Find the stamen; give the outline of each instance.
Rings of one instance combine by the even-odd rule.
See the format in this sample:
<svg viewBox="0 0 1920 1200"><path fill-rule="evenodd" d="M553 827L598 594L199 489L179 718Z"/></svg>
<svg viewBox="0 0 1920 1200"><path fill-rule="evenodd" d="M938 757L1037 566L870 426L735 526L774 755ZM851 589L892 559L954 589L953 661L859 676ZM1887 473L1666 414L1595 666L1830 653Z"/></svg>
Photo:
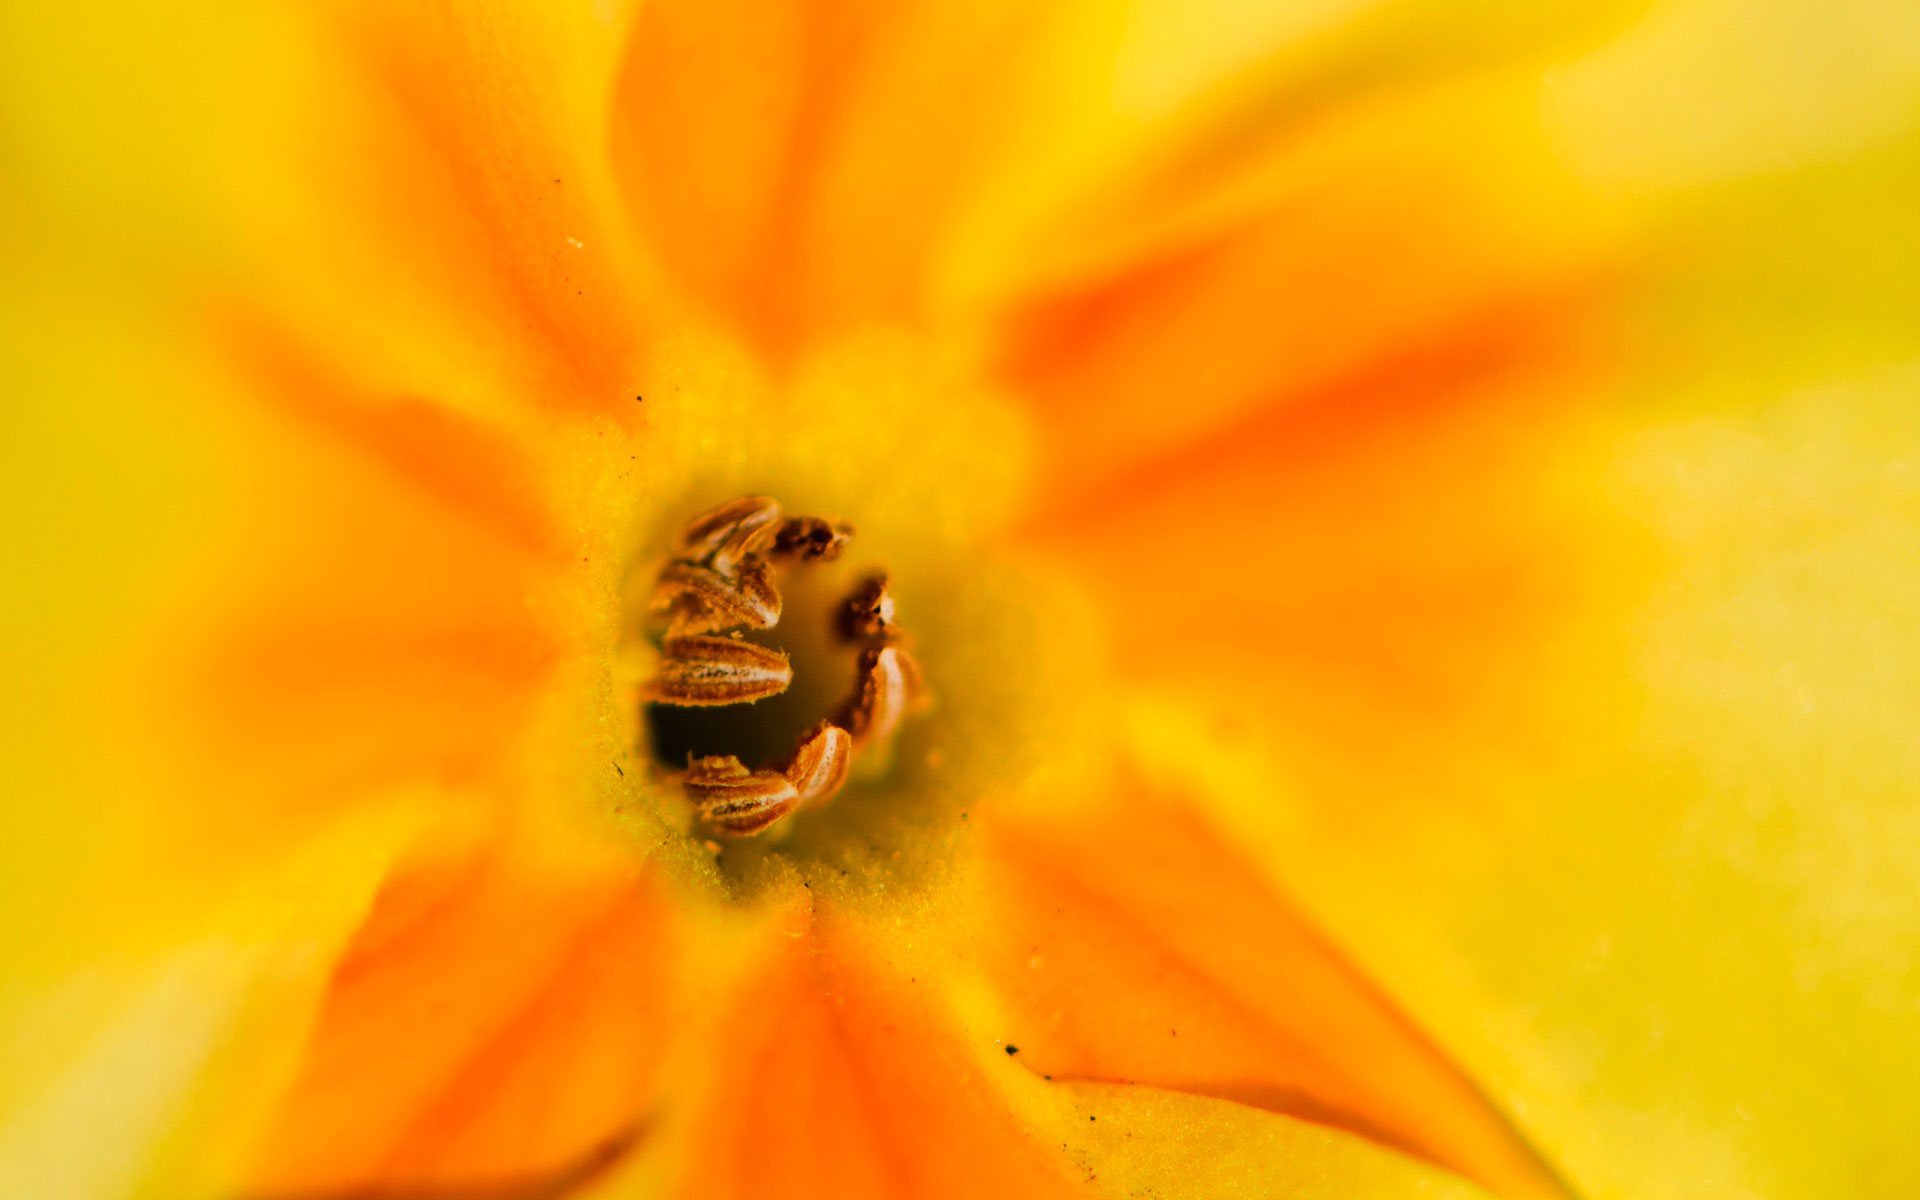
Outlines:
<svg viewBox="0 0 1920 1200"><path fill-rule="evenodd" d="M772 771L751 772L734 756L717 756L696 759L691 763L683 785L702 818L719 831L744 836L759 832L792 810L799 803L799 793L788 777Z"/></svg>
<svg viewBox="0 0 1920 1200"><path fill-rule="evenodd" d="M674 555L656 578L652 609L667 619L658 670L648 692L654 704L677 707L715 707L749 703L786 692L793 679L793 667L784 651L741 638L740 630L763 631L777 626L784 609L774 564L797 569L838 559L854 532L845 522L805 516L783 520L777 501L750 495L692 518L677 536ZM885 572L870 574L831 611L838 640L861 646L854 692L834 719L810 728L780 769L752 769L732 754L692 755L681 783L699 819L715 832L737 836L757 834L800 807L827 803L845 784L854 756L865 748L885 745L922 697L918 668L903 647Z"/></svg>
<svg viewBox="0 0 1920 1200"><path fill-rule="evenodd" d="M857 693L841 719L858 749L871 743L889 741L918 698L919 676L917 665L901 648L870 648L862 652L859 667Z"/></svg>
<svg viewBox="0 0 1920 1200"><path fill-rule="evenodd" d="M656 586L654 606L671 610L673 621L669 636L709 632L741 626L765 629L777 624L783 602L772 580L770 565L764 560L751 556L740 563L732 577L696 563L674 562L663 569Z"/></svg>
<svg viewBox="0 0 1920 1200"><path fill-rule="evenodd" d="M884 573L876 573L865 578L845 602L839 617L840 629L843 637L851 642L877 638L891 639L900 633L895 621L895 608L889 589L889 577Z"/></svg>
<svg viewBox="0 0 1920 1200"><path fill-rule="evenodd" d="M772 552L775 557L789 557L829 563L838 558L853 535L852 527L842 522L832 522L814 517L803 517L787 521L775 536Z"/></svg>
<svg viewBox="0 0 1920 1200"><path fill-rule="evenodd" d="M801 804L807 804L831 798L843 785L851 765L853 749L852 738L845 729L824 721L805 737L784 772L797 790Z"/></svg>
<svg viewBox="0 0 1920 1200"><path fill-rule="evenodd" d="M752 702L784 691L792 680L792 668L785 653L733 638L699 635L671 638L664 644L659 673L653 683L653 697L657 702L685 706L713 706Z"/></svg>
<svg viewBox="0 0 1920 1200"><path fill-rule="evenodd" d="M780 516L780 505L769 497L749 496L715 508L692 519L680 532L675 557L681 561L707 564L723 574L731 573L737 564L771 533Z"/></svg>

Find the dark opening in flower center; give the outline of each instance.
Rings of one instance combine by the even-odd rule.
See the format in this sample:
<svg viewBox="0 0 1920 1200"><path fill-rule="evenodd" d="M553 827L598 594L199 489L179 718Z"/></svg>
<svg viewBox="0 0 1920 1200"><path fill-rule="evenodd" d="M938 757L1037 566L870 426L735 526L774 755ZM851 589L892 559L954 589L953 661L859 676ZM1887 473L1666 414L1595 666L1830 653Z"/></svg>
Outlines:
<svg viewBox="0 0 1920 1200"><path fill-rule="evenodd" d="M657 762L677 775L698 819L714 832L732 835L758 834L795 810L828 802L844 783L856 757L888 746L899 723L921 700L918 669L902 644L885 574L870 574L850 585L835 564L853 532L846 524L814 517L783 518L777 501L752 495L701 514L686 524L655 584L652 607L663 629L658 668L649 688L648 733Z"/></svg>

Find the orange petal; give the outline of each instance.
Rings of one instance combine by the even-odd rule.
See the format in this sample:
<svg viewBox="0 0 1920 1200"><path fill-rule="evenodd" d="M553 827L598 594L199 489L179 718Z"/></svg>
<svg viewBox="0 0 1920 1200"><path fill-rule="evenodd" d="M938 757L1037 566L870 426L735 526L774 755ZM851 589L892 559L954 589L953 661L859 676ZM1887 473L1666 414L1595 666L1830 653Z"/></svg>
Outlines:
<svg viewBox="0 0 1920 1200"><path fill-rule="evenodd" d="M263 144L243 147L262 164L249 175L240 232L245 260L259 265L262 287L288 321L363 360L390 366L412 389L482 393L497 406L605 414L635 422L632 383L641 346L640 303L601 142L600 108L618 40L605 23L583 9L410 9L346 0L306 14L319 28L297 30L274 86L260 90L270 118L247 132Z"/></svg>
<svg viewBox="0 0 1920 1200"><path fill-rule="evenodd" d="M969 1058L957 1038L958 1025L941 1021L934 988L915 977L903 979L868 958L856 929L821 918L806 937L795 930L758 980L748 987L721 1026L725 1042L717 1065L721 1088L694 1122L695 1162L682 1194L706 1199L782 1196L788 1200L1010 1196L1070 1195L1061 1168L992 1104L980 1066Z"/></svg>
<svg viewBox="0 0 1920 1200"><path fill-rule="evenodd" d="M1280 718L1316 748L1371 755L1383 725L1443 735L1465 720L1526 722L1499 693L1504 675L1536 654L1560 618L1594 592L1592 547L1620 533L1603 525L1591 497L1568 496L1557 478L1586 409L1594 353L1571 331L1586 295L1579 289L1487 310L1315 393L1252 415L1185 447L1176 447L1036 522L1025 535L1092 584L1116 629L1163 629L1166 636L1115 639L1119 664L1137 680L1179 688L1238 720Z"/></svg>
<svg viewBox="0 0 1920 1200"><path fill-rule="evenodd" d="M160 684L180 700L162 719L164 760L187 780L219 778L227 796L248 795L261 813L225 811L209 815L223 823L292 815L315 801L330 804L421 780L464 785L477 780L496 782L521 749L522 721L559 654L554 635L529 600L551 596L554 584L540 562L490 529L477 528L364 462L327 456L284 462L286 492L261 503L265 525L245 546L160 668Z"/></svg>
<svg viewBox="0 0 1920 1200"><path fill-rule="evenodd" d="M1472 94L1439 99L1424 95L1386 110L1357 112L1278 149L1260 200L1194 228L1170 231L1098 273L1054 285L1011 314L1003 374L1034 401L1052 462L1047 500L1070 501L1099 486L1126 491L1166 456L1240 437L1242 430L1290 409L1366 405L1375 389L1400 384L1425 361L1433 375L1534 353L1580 327L1603 283L1598 257L1606 235L1594 204L1554 171L1537 133L1504 127L1487 110L1511 112Z"/></svg>
<svg viewBox="0 0 1920 1200"><path fill-rule="evenodd" d="M209 540L216 551L147 677L131 685L132 728L151 731L156 776L177 784L183 844L243 845L251 832L410 785L498 790L525 747L524 717L562 654L563 621L554 619L580 552L545 498L543 467L508 430L472 414L420 399L387 396L309 354L266 323L233 317L216 334L246 390L221 404L246 452L234 458L248 485L226 516L233 529ZM164 715L145 711L156 693L178 697ZM207 780L218 778L225 802L207 804Z"/></svg>
<svg viewBox="0 0 1920 1200"><path fill-rule="evenodd" d="M656 886L630 866L602 861L541 864L511 861L497 850L421 864L390 882L339 967L301 1070L268 1134L254 1174L258 1191L303 1194L367 1187L468 1186L502 1189L575 1178L601 1167L640 1137L647 1122L660 1053L672 1027L671 942Z"/></svg>
<svg viewBox="0 0 1920 1200"><path fill-rule="evenodd" d="M572 552L542 496L542 481L522 438L456 407L419 396L386 393L349 379L315 353L305 350L285 331L257 314L234 312L220 323L219 338L250 387L249 396L369 456L447 507L539 556L556 558Z"/></svg>
<svg viewBox="0 0 1920 1200"><path fill-rule="evenodd" d="M856 0L665 0L644 5L637 15L614 103L614 153L636 219L654 247L687 286L779 356L800 338L866 318L912 318L923 300L925 265L958 191L954 181L981 147L996 106L995 77L1017 14L1017 5L924 3L878 5Z"/></svg>
<svg viewBox="0 0 1920 1200"><path fill-rule="evenodd" d="M1005 999L1006 1042L1024 1065L1050 1078L1143 1084L1218 1097L1351 1130L1455 1170L1506 1196L1565 1197L1565 1187L1472 1081L1310 927L1289 904L1194 819L1135 789L1114 809L1073 821L1019 822L1003 816L987 827L989 907L979 935L984 961Z"/></svg>

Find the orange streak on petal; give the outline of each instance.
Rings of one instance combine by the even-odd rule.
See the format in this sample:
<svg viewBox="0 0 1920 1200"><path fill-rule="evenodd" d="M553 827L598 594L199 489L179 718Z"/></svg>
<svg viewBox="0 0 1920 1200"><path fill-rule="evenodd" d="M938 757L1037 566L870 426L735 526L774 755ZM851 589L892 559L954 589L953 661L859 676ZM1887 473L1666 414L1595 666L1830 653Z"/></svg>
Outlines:
<svg viewBox="0 0 1920 1200"><path fill-rule="evenodd" d="M1579 333L1604 288L1599 237L1561 189L1543 181L1539 167L1514 173L1498 154L1477 173L1454 152L1436 153L1440 132L1404 115L1385 122L1378 146L1343 125L1289 152L1303 176L1247 216L1146 249L1102 275L1061 285L1032 299L1010 318L1001 371L1011 384L1031 397L1056 466L1050 486L1055 497L1069 497L1129 477L1172 449L1221 439L1300 403L1358 390L1370 376L1450 353L1446 342L1525 355ZM1505 321L1534 344L1489 342L1495 321ZM1560 229L1542 216L1564 200L1569 210ZM1366 147L1358 156L1328 148L1356 138Z"/></svg>
<svg viewBox="0 0 1920 1200"><path fill-rule="evenodd" d="M1168 489L1207 477L1225 465L1261 467L1278 486L1284 473L1311 468L1333 455L1366 448L1366 441L1417 436L1437 419L1471 416L1488 404L1506 400L1517 383L1531 387L1535 403L1569 396L1566 382L1593 372L1592 351L1577 330L1606 286L1592 277L1544 281L1534 289L1494 297L1342 367L1341 371L1297 385L1277 382L1249 398L1228 422L1187 439L1154 442L1141 448L1099 486L1074 493L1064 481L1054 495L1063 505L1044 518L1053 523L1111 505L1149 503ZM1187 392L1176 381L1154 398L1161 408L1180 410ZM1108 414L1101 426L1110 431L1117 422Z"/></svg>
<svg viewBox="0 0 1920 1200"><path fill-rule="evenodd" d="M221 324L222 341L255 386L249 392L266 404L342 440L446 504L537 555L554 559L572 553L544 502L535 464L509 433L442 403L421 397L383 393L351 381L267 321L235 313Z"/></svg>
<svg viewBox="0 0 1920 1200"><path fill-rule="evenodd" d="M1554 493L1551 475L1557 432L1578 418L1597 372L1595 345L1572 333L1604 284L1576 279L1555 290L1507 298L1313 391L1286 395L1217 431L1140 458L1103 484L1060 494L1023 535L1093 583L1119 629L1150 628L1179 620L1179 654L1153 638L1125 639L1114 646L1122 666L1141 677L1198 690L1228 709L1279 711L1334 743L1372 754L1383 732L1456 720L1491 698L1499 667L1520 663L1578 599L1583 562L1600 553L1592 521Z"/></svg>
<svg viewBox="0 0 1920 1200"><path fill-rule="evenodd" d="M1547 1198L1567 1195L1553 1173L1463 1072L1315 932L1291 907L1197 821L1133 791L1121 808L1070 823L989 825L990 907L980 935L984 961L1006 1000L1007 1040L1019 1046L1021 1063L1052 1078L1144 1084L1214 1096L1350 1130L1461 1172L1504 1196Z"/></svg>
<svg viewBox="0 0 1920 1200"><path fill-rule="evenodd" d="M971 160L983 146L1000 98L991 84L1023 16L1008 4L875 3L870 0L661 0L643 5L635 20L613 103L613 150L634 218L663 259L692 291L739 323L776 361L790 356L802 341L865 319L913 320L924 299L926 269Z"/></svg>
<svg viewBox="0 0 1920 1200"><path fill-rule="evenodd" d="M266 1193L431 1186L492 1186L564 1174L631 1137L647 1117L662 1047L670 1029L672 941L655 885L629 867L593 862L562 871L493 859L429 863L389 885L336 974L303 1066L264 1144L255 1173L256 1190Z"/></svg>
<svg viewBox="0 0 1920 1200"><path fill-rule="evenodd" d="M478 15L367 5L342 16L338 29L350 59L365 69L369 83L350 152L323 186L339 189L391 243L404 266L401 279L424 273L449 309L475 323L489 343L471 348L476 360L504 350L523 373L509 382L512 393L543 406L634 419L630 384L640 346L639 304L614 244L619 236L584 176L601 170L591 130L544 93L536 55L514 45L515 30Z"/></svg>
<svg viewBox="0 0 1920 1200"><path fill-rule="evenodd" d="M722 1087L695 1121L696 1165L681 1194L716 1199L778 1196L792 1200L832 1200L1066 1196L1070 1194L1057 1166L992 1105L979 1069L940 1018L932 989L913 979L902 979L872 962L859 944L859 932L821 920L808 937L790 939L727 1016L719 1068Z"/></svg>
<svg viewBox="0 0 1920 1200"><path fill-rule="evenodd" d="M234 787L254 769L273 780L274 803L297 809L302 797L349 797L357 791L422 778L453 784L491 776L511 752L537 683L552 662L552 648L526 628L481 626L395 629L363 624L324 624L318 618L272 618L230 628L201 665L198 692L208 737L231 750L226 783Z"/></svg>
<svg viewBox="0 0 1920 1200"><path fill-rule="evenodd" d="M234 318L218 330L267 420L235 420L236 428L257 431L244 462L258 476L234 522L239 528L206 573L208 593L155 684L187 699L172 715L186 722L160 749L196 791L214 776L233 800L208 815L212 837L241 836L247 826L423 780L439 785L492 777L518 752L524 717L558 656L565 627L553 618L574 550L542 502L537 471L507 435L460 414L413 401L388 402L339 377L264 325Z"/></svg>
<svg viewBox="0 0 1920 1200"><path fill-rule="evenodd" d="M615 153L634 212L658 252L699 295L727 311L757 337L770 340L787 319L795 270L795 223L837 100L859 51L860 28L843 5L757 2L682 3L669 0L644 6L636 17L615 97Z"/></svg>

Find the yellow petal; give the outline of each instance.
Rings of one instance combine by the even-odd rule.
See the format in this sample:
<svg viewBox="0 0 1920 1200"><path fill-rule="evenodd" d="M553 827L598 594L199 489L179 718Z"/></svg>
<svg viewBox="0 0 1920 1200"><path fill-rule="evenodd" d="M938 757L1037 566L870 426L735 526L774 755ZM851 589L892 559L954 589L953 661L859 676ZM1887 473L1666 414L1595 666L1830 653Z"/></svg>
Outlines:
<svg viewBox="0 0 1920 1200"><path fill-rule="evenodd" d="M1911 25L1855 8L1821 31L1854 51L1803 58L1797 12L1759 6L1681 14L1707 63L1725 30L1796 69L1749 75L1710 120L1745 113L1697 157L1688 120L1624 128L1599 98L1711 100L1677 54L1654 76L1638 52L1575 73L1603 125L1568 132L1593 185L1654 201L1662 219L1645 240L1660 265L1599 305L1617 352L1610 373L1471 386L1451 426L1408 419L1341 442L1320 441L1298 469L1279 439L1263 447L1278 479L1258 476L1259 450L1195 464L1158 498L1131 496L1128 519L1081 545L1120 612L1157 579L1157 548L1230 513L1243 541L1207 531L1181 577L1219 580L1232 629L1200 634L1217 668L1134 652L1136 668L1170 688L1139 704L1133 729L1164 780L1210 779L1213 813L1498 1096L1507 1100L1584 1193L1600 1196L1903 1194L1915 1179L1904 1131L1914 1126L1913 939L1920 917L1912 876L1915 697L1913 575L1916 325L1913 104L1902 100L1865 120L1849 89L1907 96L1881 69L1902 56Z"/></svg>
<svg viewBox="0 0 1920 1200"><path fill-rule="evenodd" d="M1591 41L1638 6L1602 0L1537 9L1478 0L1333 0L1281 5L1233 0L1181 3L1062 4L1035 37L1034 63L1019 79L1022 121L1004 132L981 190L955 237L941 277L952 296L992 302L1057 289L1178 250L1267 205L1299 177L1299 152L1358 117L1397 123L1424 106L1449 107L1457 97L1503 78L1527 86L1541 64ZM1431 145L1459 151L1462 169L1486 146L1472 140Z"/></svg>
<svg viewBox="0 0 1920 1200"><path fill-rule="evenodd" d="M1035 404L1050 469L1043 503L1093 505L1150 492L1171 468L1278 435L1283 421L1300 427L1288 440L1301 444L1315 428L1392 420L1395 411L1440 403L1474 374L1494 374L1569 352L1570 332L1634 269L1620 257L1608 216L1553 166L1549 144L1523 124L1524 90L1511 83L1422 94L1388 108L1361 110L1297 139L1280 157L1286 174L1257 205L1033 296L1008 319L1000 372Z"/></svg>
<svg viewBox="0 0 1920 1200"><path fill-rule="evenodd" d="M872 5L831 0L737 0L725 4L670 0L642 5L634 23L613 102L613 148L633 214L657 253L695 295L721 312L779 360L805 339L838 333L857 322L913 321L925 310L926 268L971 162L1003 113L995 84L1031 15L1005 3Z"/></svg>
<svg viewBox="0 0 1920 1200"><path fill-rule="evenodd" d="M94 1198L220 1194L228 1190L271 1099L285 1085L337 954L364 912L379 881L436 806L417 796L413 802L360 812L316 831L293 853L256 860L239 880L228 878L213 905L146 884L137 896L104 888L85 905L43 888L33 899L46 904L37 929L9 931L8 982L0 1001L0 1189L9 1194ZM84 945L71 945L74 929L85 926Z"/></svg>
<svg viewBox="0 0 1920 1200"><path fill-rule="evenodd" d="M1018 1104L1039 1138L1060 1146L1061 1156L1078 1168L1089 1192L1110 1197L1177 1196L1194 1200L1239 1200L1251 1196L1284 1196L1301 1200L1483 1200L1489 1193L1443 1169L1350 1133L1234 1103L1153 1088L1052 1082L1025 1075Z"/></svg>
<svg viewBox="0 0 1920 1200"><path fill-rule="evenodd" d="M252 1190L296 1194L381 1188L493 1187L562 1179L625 1155L653 1121L658 1068L675 1028L679 1000L672 925L658 885L621 858L570 858L562 863L534 863L504 844L442 852L395 872L339 962L296 1074L251 1168Z"/></svg>
<svg viewBox="0 0 1920 1200"><path fill-rule="evenodd" d="M803 918L729 1007L718 1030L717 1089L690 1118L691 1159L677 1193L692 1197L891 1197L1065 1196L1073 1194L1065 1164L1026 1134L985 1088L981 1068L938 1007L935 980L897 976L868 945L875 929L826 917Z"/></svg>
<svg viewBox="0 0 1920 1200"><path fill-rule="evenodd" d="M304 336L406 388L489 411L591 414L633 421L633 382L653 292L634 262L601 142L604 96L620 41L615 23L589 10L500 5L431 12L349 2L319 7L272 29L273 80L244 85L261 114L231 134L250 163L218 205L236 222L225 238L262 274L245 289Z"/></svg>
<svg viewBox="0 0 1920 1200"><path fill-rule="evenodd" d="M988 826L986 908L976 934L983 965L1005 1006L1001 1032L1009 1055L1049 1080L1138 1084L1214 1096L1347 1129L1452 1168L1503 1196L1566 1197L1549 1168L1467 1077L1221 841L1160 797L1122 783L1108 804L1073 806L1048 821L999 819Z"/></svg>

